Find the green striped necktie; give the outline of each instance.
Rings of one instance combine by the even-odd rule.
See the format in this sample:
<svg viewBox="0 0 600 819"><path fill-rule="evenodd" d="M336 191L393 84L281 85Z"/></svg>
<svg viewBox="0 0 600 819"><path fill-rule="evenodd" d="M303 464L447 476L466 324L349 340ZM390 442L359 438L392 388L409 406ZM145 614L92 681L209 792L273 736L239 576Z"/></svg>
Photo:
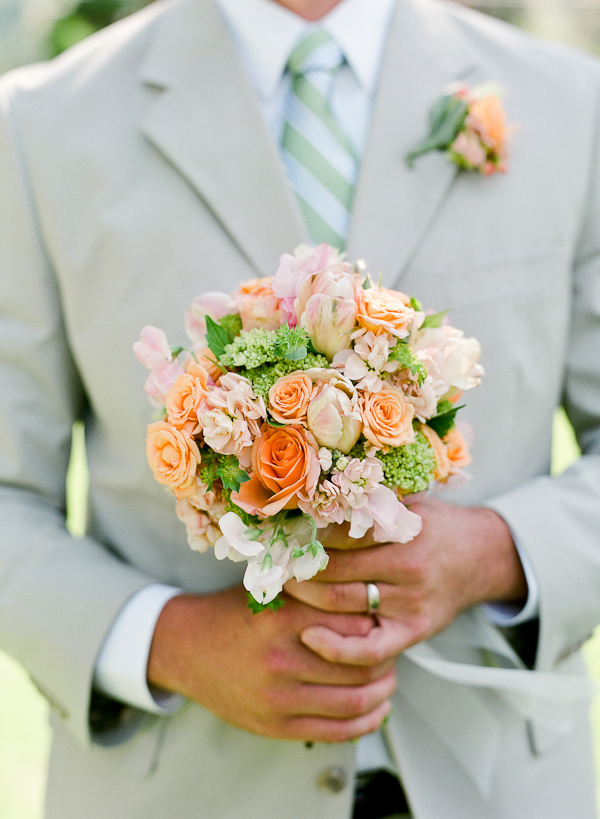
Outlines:
<svg viewBox="0 0 600 819"><path fill-rule="evenodd" d="M358 164L356 153L333 115L329 101L335 75L344 61L343 52L326 31L317 28L305 36L292 51L287 66L292 82L286 106L282 142L282 155L289 179L297 197L312 240L316 243L325 242L342 250L347 237Z"/></svg>

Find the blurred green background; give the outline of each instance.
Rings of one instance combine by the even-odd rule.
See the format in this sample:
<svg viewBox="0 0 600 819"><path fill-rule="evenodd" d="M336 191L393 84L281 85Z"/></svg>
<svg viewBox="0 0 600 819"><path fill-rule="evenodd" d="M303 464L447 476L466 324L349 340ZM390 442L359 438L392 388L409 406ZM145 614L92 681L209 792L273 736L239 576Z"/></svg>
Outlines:
<svg viewBox="0 0 600 819"><path fill-rule="evenodd" d="M0 819L41 819L43 812L43 796L50 737L47 721L47 705L23 671L12 659L0 652ZM146 5L149 0L83 0L77 4L69 0L0 0L0 73L22 64L52 57L104 26ZM600 54L600 0L519 0L503 3L490 0L463 0L464 3L520 25L535 34L571 43ZM78 424L74 430L73 456L67 482L70 501L69 527L75 535L82 535L85 524L85 500L87 492L83 428ZM565 470L579 455L573 434L563 413L556 414L552 471L557 474ZM600 630L584 649L591 675L600 682ZM597 745L600 750L600 698L592 705L592 717ZM598 753L598 780L600 784L600 753Z"/></svg>

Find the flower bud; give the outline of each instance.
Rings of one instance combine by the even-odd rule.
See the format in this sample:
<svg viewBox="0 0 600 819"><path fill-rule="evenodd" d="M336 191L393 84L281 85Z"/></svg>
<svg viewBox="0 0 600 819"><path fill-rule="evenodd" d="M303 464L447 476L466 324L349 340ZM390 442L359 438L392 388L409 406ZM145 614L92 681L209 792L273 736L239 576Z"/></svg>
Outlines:
<svg viewBox="0 0 600 819"><path fill-rule="evenodd" d="M340 298L324 294L316 294L311 296L301 317L300 323L307 331L316 350L322 353L331 361L336 353L351 346L350 335L356 327L357 303L352 299Z"/></svg>

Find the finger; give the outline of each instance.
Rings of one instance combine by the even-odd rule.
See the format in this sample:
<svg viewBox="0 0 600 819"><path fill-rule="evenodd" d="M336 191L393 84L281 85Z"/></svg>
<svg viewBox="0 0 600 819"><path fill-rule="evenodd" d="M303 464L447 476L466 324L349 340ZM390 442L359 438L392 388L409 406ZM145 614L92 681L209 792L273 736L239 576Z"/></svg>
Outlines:
<svg viewBox="0 0 600 819"><path fill-rule="evenodd" d="M304 685L288 688L278 694L278 700L275 704L294 716L319 716L331 718L353 719L369 713L392 696L396 689L396 677L395 670L391 670L378 680L362 686L338 686Z"/></svg>
<svg viewBox="0 0 600 819"><path fill-rule="evenodd" d="M308 741L334 743L341 743L354 740L362 736L370 734L378 730L392 709L391 701L387 700L369 713L351 720L338 720L307 716L299 716L290 718L285 724L285 738Z"/></svg>
<svg viewBox="0 0 600 819"><path fill-rule="evenodd" d="M368 608L368 602L366 586L365 582L343 583L308 580L300 583L295 580L291 580L284 586L286 593L298 600L322 611L344 613L366 613ZM381 594L383 583L379 586Z"/></svg>
<svg viewBox="0 0 600 819"><path fill-rule="evenodd" d="M395 657L412 643L412 632L402 623L381 618L379 625L365 637L344 637L329 629L321 626L312 626L302 631L301 640L304 645L329 662L352 665L376 665L390 658Z"/></svg>
<svg viewBox="0 0 600 819"><path fill-rule="evenodd" d="M361 538L353 538L349 536L350 527L350 523L344 522L342 524L330 525L319 535L320 540L326 548L341 550L352 550L369 547L376 543L373 537L372 529L370 530Z"/></svg>
<svg viewBox="0 0 600 819"><path fill-rule="evenodd" d="M412 564L416 562L416 555L413 544L396 544L390 543L363 549L354 550L350 552L334 551L329 551L329 562L327 568L313 579L314 582L331 583L348 583L360 581L367 582L389 582L393 579L394 585L411 584L414 573Z"/></svg>
<svg viewBox="0 0 600 819"><path fill-rule="evenodd" d="M290 680L309 684L331 686L358 686L367 684L379 679L395 668L395 659L387 659L380 663L366 666L332 663L299 643L296 650L272 651L266 659L267 671L275 678L285 677Z"/></svg>

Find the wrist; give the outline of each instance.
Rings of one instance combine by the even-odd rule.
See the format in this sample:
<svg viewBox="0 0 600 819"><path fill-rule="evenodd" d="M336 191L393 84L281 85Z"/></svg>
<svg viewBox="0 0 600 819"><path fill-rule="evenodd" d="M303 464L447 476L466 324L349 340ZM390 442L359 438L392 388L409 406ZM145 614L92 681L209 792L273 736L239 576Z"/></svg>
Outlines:
<svg viewBox="0 0 600 819"><path fill-rule="evenodd" d="M199 595L181 594L168 601L164 607L157 621L149 652L147 670L147 681L149 686L176 693L186 694L186 675L191 664L187 662L188 652L198 653L198 633L197 624L202 623L205 598Z"/></svg>
<svg viewBox="0 0 600 819"><path fill-rule="evenodd" d="M495 602L518 603L526 601L528 588L524 570L510 530L503 518L493 510L483 507L472 508L474 525L473 535L477 550L476 603Z"/></svg>

